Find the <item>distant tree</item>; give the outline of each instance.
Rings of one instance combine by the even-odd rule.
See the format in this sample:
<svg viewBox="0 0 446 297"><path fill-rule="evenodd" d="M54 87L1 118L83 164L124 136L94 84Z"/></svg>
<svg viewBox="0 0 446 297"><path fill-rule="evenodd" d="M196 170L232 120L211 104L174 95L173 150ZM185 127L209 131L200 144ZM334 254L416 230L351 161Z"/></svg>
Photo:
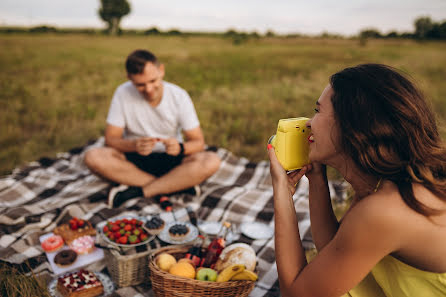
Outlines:
<svg viewBox="0 0 446 297"><path fill-rule="evenodd" d="M144 32L145 35L160 35L162 33L158 28L154 27L153 27L149 29Z"/></svg>
<svg viewBox="0 0 446 297"><path fill-rule="evenodd" d="M179 30L177 29L173 29L166 32L168 33L165 34L173 36L178 36L182 35L182 32Z"/></svg>
<svg viewBox="0 0 446 297"><path fill-rule="evenodd" d="M434 23L431 29L427 32L426 33L425 37L429 39L446 39L446 21L440 24L438 23Z"/></svg>
<svg viewBox="0 0 446 297"><path fill-rule="evenodd" d="M36 33L42 33L57 32L57 29L55 27L47 26L43 25L45 26L39 26L33 27L29 29L29 32Z"/></svg>
<svg viewBox="0 0 446 297"><path fill-rule="evenodd" d="M371 28L369 29L365 29L360 32L360 38L381 38L382 36L380 32L376 29Z"/></svg>
<svg viewBox="0 0 446 297"><path fill-rule="evenodd" d="M414 21L415 31L415 37L419 39L423 39L427 37L428 32L433 29L434 24L431 19L430 17L419 17Z"/></svg>
<svg viewBox="0 0 446 297"><path fill-rule="evenodd" d="M387 38L398 38L399 36L398 32L394 31L389 32L387 35L384 36Z"/></svg>
<svg viewBox="0 0 446 297"><path fill-rule="evenodd" d="M101 19L105 21L108 25L108 30L109 34L115 35L119 32L120 28L120 22L122 17L130 13L130 6L127 0L101 0L101 6L98 12Z"/></svg>
<svg viewBox="0 0 446 297"><path fill-rule="evenodd" d="M267 37L275 37L276 35L274 31L270 30L268 30L265 35Z"/></svg>

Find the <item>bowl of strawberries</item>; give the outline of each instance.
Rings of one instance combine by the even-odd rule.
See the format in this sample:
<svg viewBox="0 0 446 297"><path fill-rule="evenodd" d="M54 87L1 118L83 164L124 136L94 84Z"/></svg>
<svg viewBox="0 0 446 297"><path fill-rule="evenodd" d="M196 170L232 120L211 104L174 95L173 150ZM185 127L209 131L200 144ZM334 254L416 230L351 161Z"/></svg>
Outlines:
<svg viewBox="0 0 446 297"><path fill-rule="evenodd" d="M128 216L122 216L116 217L100 223L97 226L103 239L108 243L116 246L125 247L132 247L147 244L156 237L149 234L148 230L144 226L146 219L142 217L134 216L126 215Z"/></svg>

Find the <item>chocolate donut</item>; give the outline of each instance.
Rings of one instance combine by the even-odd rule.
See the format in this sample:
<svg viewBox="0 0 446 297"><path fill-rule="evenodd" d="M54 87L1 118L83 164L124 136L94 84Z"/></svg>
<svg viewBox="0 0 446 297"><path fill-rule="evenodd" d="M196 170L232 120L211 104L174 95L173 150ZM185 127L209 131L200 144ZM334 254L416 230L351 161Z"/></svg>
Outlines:
<svg viewBox="0 0 446 297"><path fill-rule="evenodd" d="M66 249L61 251L56 254L54 259L54 263L61 267L64 267L69 266L74 263L77 258L77 253L70 249Z"/></svg>

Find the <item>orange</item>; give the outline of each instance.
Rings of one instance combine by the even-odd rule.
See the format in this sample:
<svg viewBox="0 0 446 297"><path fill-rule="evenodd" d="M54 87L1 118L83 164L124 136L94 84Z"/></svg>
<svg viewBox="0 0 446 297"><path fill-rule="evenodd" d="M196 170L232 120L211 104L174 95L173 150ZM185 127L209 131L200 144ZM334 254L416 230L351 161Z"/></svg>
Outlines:
<svg viewBox="0 0 446 297"><path fill-rule="evenodd" d="M195 279L195 268L189 263L185 261L183 261L175 264L170 268L169 273L171 273L171 274L187 278Z"/></svg>

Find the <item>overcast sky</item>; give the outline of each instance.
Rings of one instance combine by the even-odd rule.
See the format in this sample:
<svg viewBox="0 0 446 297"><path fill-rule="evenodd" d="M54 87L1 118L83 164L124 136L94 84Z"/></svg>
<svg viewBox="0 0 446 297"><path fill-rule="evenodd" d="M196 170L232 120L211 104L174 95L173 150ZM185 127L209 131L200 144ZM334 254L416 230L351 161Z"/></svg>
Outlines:
<svg viewBox="0 0 446 297"><path fill-rule="evenodd" d="M401 32L414 30L413 23L416 18L422 16L429 16L436 22L446 21L446 0L282 0L162 0L158 1L140 0L129 0L131 7L131 13L122 19L122 28L138 28L145 29L155 26L162 30L177 29L185 31L225 31L231 28L242 31L263 33L269 30L279 33L294 33L317 34L325 32L348 35L356 34L363 28L375 28L384 33L394 30ZM105 26L98 16L99 0L0 0L0 26L17 25L24 26L47 25L62 27L93 27L100 28Z"/></svg>

